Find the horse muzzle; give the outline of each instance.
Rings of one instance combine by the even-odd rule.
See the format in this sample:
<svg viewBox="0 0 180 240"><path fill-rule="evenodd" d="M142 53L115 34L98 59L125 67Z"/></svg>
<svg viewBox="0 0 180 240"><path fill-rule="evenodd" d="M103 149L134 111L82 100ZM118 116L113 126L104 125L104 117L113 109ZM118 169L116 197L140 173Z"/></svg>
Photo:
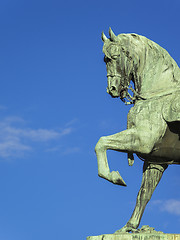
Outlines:
<svg viewBox="0 0 180 240"><path fill-rule="evenodd" d="M109 94L114 98L120 97L120 92L116 86L109 86L111 87L107 87L107 93Z"/></svg>
<svg viewBox="0 0 180 240"><path fill-rule="evenodd" d="M119 77L115 76L108 76L108 82L107 93L111 95L112 97L117 98L115 97L120 97L120 86L119 88L120 84L120 80Z"/></svg>

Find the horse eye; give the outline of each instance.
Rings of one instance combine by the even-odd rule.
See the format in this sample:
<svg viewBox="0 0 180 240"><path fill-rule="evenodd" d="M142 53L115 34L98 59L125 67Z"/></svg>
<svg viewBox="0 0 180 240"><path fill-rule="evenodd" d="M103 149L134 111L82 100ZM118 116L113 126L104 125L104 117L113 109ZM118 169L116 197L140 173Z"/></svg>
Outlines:
<svg viewBox="0 0 180 240"><path fill-rule="evenodd" d="M111 61L111 59L106 56L104 56L104 62L106 63Z"/></svg>
<svg viewBox="0 0 180 240"><path fill-rule="evenodd" d="M112 55L112 57L111 55L112 59L116 60L119 56L120 55Z"/></svg>

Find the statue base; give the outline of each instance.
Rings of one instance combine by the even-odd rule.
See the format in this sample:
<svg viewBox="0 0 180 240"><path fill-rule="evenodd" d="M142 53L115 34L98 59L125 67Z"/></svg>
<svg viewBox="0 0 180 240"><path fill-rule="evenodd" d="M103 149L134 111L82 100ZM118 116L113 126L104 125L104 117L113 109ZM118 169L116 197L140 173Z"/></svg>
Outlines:
<svg viewBox="0 0 180 240"><path fill-rule="evenodd" d="M156 233L123 233L119 234L105 234L97 236L91 236L87 237L87 240L180 240L180 234L174 234Z"/></svg>

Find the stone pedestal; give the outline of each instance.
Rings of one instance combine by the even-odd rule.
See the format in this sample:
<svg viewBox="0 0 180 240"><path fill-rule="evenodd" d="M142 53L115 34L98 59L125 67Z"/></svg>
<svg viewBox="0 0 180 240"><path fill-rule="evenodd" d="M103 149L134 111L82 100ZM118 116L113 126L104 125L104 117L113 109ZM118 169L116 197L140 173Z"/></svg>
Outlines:
<svg viewBox="0 0 180 240"><path fill-rule="evenodd" d="M87 237L87 240L180 240L180 234L174 234L156 233L123 233L121 234L117 234L119 235L113 234L107 234L96 236L91 236Z"/></svg>

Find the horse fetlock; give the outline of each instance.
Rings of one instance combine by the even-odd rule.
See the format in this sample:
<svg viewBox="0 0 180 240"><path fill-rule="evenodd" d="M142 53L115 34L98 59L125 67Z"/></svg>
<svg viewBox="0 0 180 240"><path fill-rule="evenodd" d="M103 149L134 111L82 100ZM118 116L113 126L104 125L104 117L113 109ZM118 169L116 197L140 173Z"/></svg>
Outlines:
<svg viewBox="0 0 180 240"><path fill-rule="evenodd" d="M109 176L110 172L108 170L107 172L105 171L101 172L98 172L98 176L105 179L109 181Z"/></svg>

